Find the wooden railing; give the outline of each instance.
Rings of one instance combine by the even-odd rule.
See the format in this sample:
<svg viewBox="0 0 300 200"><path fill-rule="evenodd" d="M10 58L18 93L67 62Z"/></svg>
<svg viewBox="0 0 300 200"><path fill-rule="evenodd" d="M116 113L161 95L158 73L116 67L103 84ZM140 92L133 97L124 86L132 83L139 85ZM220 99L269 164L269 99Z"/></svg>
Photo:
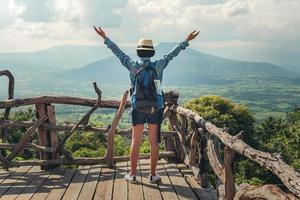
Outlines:
<svg viewBox="0 0 300 200"><path fill-rule="evenodd" d="M6 168L14 166L31 165L40 165L44 168L51 166L66 164L92 164L105 163L112 167L115 161L122 161L129 160L129 156L113 156L114 147L114 135L119 134L125 136L130 136L131 129L117 130L117 126L124 109L130 107L130 103L128 100L128 90L123 95L121 101L111 100L101 100L102 93L95 82L93 84L94 88L97 95L97 99L82 98L63 96L43 96L31 98L16 99L12 99L12 94L8 100L0 101L0 109L5 109L5 115L0 121L0 130L2 130L2 143L0 143L0 148L2 151L0 158L2 165ZM69 138L75 131L91 131L100 134L105 134L107 138L107 149L104 157L96 158L75 158L65 149L64 145ZM62 104L86 106L91 108L80 120L77 124L58 125L56 122L55 108L55 104ZM108 128L100 128L89 125L89 120L92 113L99 108L111 108L118 109L112 122ZM9 120L9 112L11 108L19 107L22 106L35 106L36 114L36 121L15 121ZM28 128L18 143L14 144L7 143L7 128ZM23 153L24 149L34 149L40 151L40 160L33 160L17 161L13 159ZM177 102L178 94L170 92L166 94L166 104L172 104ZM173 131L165 131L161 134L163 138L177 138L177 133ZM38 135L39 144L29 143L29 139L36 131ZM174 152L168 151L162 151L159 156L166 158L175 156ZM7 75L10 81L10 85L14 85L14 79L9 71L1 71L1 75ZM59 141L58 137L58 131L64 131L65 133ZM10 155L5 155L5 149L11 150ZM144 158L149 157L149 154L143 154L139 157ZM8 90L13 93L13 89ZM147 130L144 131L146 135Z"/></svg>
<svg viewBox="0 0 300 200"><path fill-rule="evenodd" d="M70 164L93 164L104 163L112 167L114 162L129 160L129 156L114 156L113 151L114 147L113 145L114 135L119 134L126 137L130 137L131 129L118 130L117 126L124 109L130 106L128 99L128 91L125 91L120 101L106 100L101 99L102 94L96 83L93 84L98 99L83 98L60 96L44 96L31 98L17 99L13 99L13 90L14 80L12 75L7 71L0 71L0 75L6 75L9 79L9 99L0 101L0 109L5 109L4 116L0 121L0 128L2 136L0 160L4 168L25 165L40 165L45 168L61 165ZM166 103L163 118L169 120L170 127L171 131L164 131L161 133L164 143L165 150L160 153L160 157L178 159L182 161L186 165L193 169L195 177L199 180L199 184L203 187L209 187L208 172L210 165L218 178L218 184L217 189L220 199L248 199L263 198L268 199L272 196L273 199L295 199L300 198L300 174L293 168L285 163L278 154L271 154L254 149L241 140L242 132L236 136L231 135L223 129L219 128L200 117L197 113L182 107L177 104L179 94L172 91L165 94ZM273 172L293 194L287 194L274 185L268 185L257 187L251 186L246 184L236 185L231 167L236 152L257 163ZM106 134L107 140L107 149L104 157L96 158L75 158L66 150L64 146L69 137L76 131L92 131L99 134ZM55 108L54 104L62 104L86 106L91 108L82 118L77 124L60 125L56 124ZM115 116L111 124L108 128L100 128L89 125L89 119L92 113L99 108L113 108L117 109ZM16 107L29 105L34 105L36 109L36 121L15 121L9 120L10 109ZM7 143L7 128L28 128L18 143L14 144ZM14 158L28 148L30 148L40 151L40 160L34 160L16 161ZM219 149L216 148L215 144L221 142L225 145L223 160L219 154ZM37 131L39 140L39 144L29 143L29 138ZM66 133L59 141L57 132L63 131ZM140 158L148 158L150 154L141 154ZM12 153L5 155L5 149L10 149Z"/></svg>

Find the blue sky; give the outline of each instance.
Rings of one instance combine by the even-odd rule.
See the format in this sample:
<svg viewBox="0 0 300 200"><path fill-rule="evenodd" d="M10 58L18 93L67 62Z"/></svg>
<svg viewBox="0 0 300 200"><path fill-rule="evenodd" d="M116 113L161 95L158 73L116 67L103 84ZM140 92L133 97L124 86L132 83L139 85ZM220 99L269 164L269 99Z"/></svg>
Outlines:
<svg viewBox="0 0 300 200"><path fill-rule="evenodd" d="M222 56L244 60L263 61L284 65L299 66L300 62L299 54L300 36L300 0L113 0L109 1L99 0L1 0L0 9L0 52L33 51L59 45L102 45L101 40L96 36L91 28L93 24L102 26L110 37L121 45L134 46L139 37L152 37L156 44L160 42L181 42L192 29L201 29L200 37L190 45L194 48L206 52Z"/></svg>

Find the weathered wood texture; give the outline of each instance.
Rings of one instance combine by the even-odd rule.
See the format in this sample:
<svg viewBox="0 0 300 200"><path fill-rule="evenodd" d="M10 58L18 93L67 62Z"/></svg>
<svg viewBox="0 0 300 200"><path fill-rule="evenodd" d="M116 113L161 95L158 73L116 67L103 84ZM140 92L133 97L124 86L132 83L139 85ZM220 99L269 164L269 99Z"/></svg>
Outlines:
<svg viewBox="0 0 300 200"><path fill-rule="evenodd" d="M292 193L288 194L284 193L281 189L274 185L253 186L251 186L247 184L242 184L239 186L239 190L236 194L234 198L234 200L257 199L277 200L296 200L300 198L296 198Z"/></svg>
<svg viewBox="0 0 300 200"><path fill-rule="evenodd" d="M83 98L85 97L79 98L80 97L62 96L38 96L40 97L25 98L6 100L4 100L0 101L0 109L12 107L16 107L23 106L39 104L61 104L76 105L93 107L97 101L97 99ZM110 108L118 108L120 105L120 101L112 100L101 100L97 105L97 107ZM165 99L167 104L174 102L177 102L178 97L178 93L171 91L172 92L165 93ZM128 100L126 103L126 108L130 107L130 103Z"/></svg>
<svg viewBox="0 0 300 200"><path fill-rule="evenodd" d="M47 113L48 121L50 125L55 126L56 124L56 122L55 109L53 105L48 105L47 108ZM49 139L50 139L49 143L49 147L56 148L57 148L58 144L58 135L56 130L51 130L50 128L49 133ZM51 159L53 159L57 158L57 156L56 152L51 152Z"/></svg>
<svg viewBox="0 0 300 200"><path fill-rule="evenodd" d="M220 180L224 185L225 181L225 172L224 167L217 152L215 148L215 144L214 140L213 140L211 135L208 135L207 146L207 153L209 161L211 166L214 171L214 172L219 178Z"/></svg>
<svg viewBox="0 0 300 200"><path fill-rule="evenodd" d="M235 187L234 176L232 170L232 163L235 153L233 150L228 147L225 147L224 152L224 159L225 177L225 200L232 200L234 197L236 192Z"/></svg>
<svg viewBox="0 0 300 200"><path fill-rule="evenodd" d="M41 146L49 146L50 142L50 141L47 139L51 137L48 137L50 133L49 134L48 130L43 129L40 125L38 128L38 132L39 144ZM47 109L45 104L36 104L36 118L39 119L43 117L43 116L47 116ZM40 159L41 159L45 160L50 158L50 154L48 154L45 152L40 152Z"/></svg>

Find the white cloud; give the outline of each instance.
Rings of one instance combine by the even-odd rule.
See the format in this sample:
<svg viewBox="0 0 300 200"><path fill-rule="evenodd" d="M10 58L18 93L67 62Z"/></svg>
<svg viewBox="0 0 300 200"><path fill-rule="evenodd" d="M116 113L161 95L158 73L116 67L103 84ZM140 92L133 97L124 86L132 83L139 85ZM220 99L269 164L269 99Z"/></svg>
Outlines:
<svg viewBox="0 0 300 200"><path fill-rule="evenodd" d="M118 42L133 43L140 37L152 37L156 42L167 41L180 41L184 39L187 33L194 29L201 29L201 34L197 41L209 46L216 47L220 45L231 45L242 46L271 43L275 43L282 46L292 45L299 48L300 40L300 11L300 0L190 0L115 0L111 1L91 0L2 0L0 6L0 38L6 38L3 34L17 32L19 33L14 35L22 35L30 40L54 40L64 42L73 40L90 41L98 39L91 28L93 24L104 27L108 34ZM9 42L15 43L17 38ZM49 46L53 44L49 42ZM12 45L14 49L16 45Z"/></svg>
<svg viewBox="0 0 300 200"><path fill-rule="evenodd" d="M198 46L202 48L238 48L244 48L251 47L258 48L262 47L268 43L260 42L245 41L241 40L228 40L226 41L213 41L201 42Z"/></svg>
<svg viewBox="0 0 300 200"><path fill-rule="evenodd" d="M294 0L281 1L277 0L229 0L225 2L212 4L204 4L192 2L188 0L155 0L149 1L133 0L129 0L128 5L120 11L123 17L130 21L134 21L134 31L138 30L144 33L148 33L161 39L177 39L176 35L181 35L181 32L186 32L196 28L201 28L204 35L202 35L210 40L214 38L217 40L231 40L235 39L246 40L257 40L264 42L277 40L281 41L296 40L300 40L300 29L297 25L300 21L300 0Z"/></svg>
<svg viewBox="0 0 300 200"><path fill-rule="evenodd" d="M8 25L12 23L16 14L15 14L17 11L14 6L9 0L2 0L0 6L0 24L0 30L7 27Z"/></svg>

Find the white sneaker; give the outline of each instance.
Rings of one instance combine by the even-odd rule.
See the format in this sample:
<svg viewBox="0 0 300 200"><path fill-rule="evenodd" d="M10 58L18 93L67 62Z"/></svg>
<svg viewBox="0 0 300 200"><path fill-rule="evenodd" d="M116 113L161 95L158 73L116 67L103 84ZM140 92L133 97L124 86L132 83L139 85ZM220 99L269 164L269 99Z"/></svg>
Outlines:
<svg viewBox="0 0 300 200"><path fill-rule="evenodd" d="M134 176L128 173L128 175L127 173L124 177L126 181L132 183L136 183L137 181L136 180L136 176Z"/></svg>
<svg viewBox="0 0 300 200"><path fill-rule="evenodd" d="M160 181L161 179L159 175L157 174L156 174L152 176L150 174L149 179L150 183L156 183Z"/></svg>

